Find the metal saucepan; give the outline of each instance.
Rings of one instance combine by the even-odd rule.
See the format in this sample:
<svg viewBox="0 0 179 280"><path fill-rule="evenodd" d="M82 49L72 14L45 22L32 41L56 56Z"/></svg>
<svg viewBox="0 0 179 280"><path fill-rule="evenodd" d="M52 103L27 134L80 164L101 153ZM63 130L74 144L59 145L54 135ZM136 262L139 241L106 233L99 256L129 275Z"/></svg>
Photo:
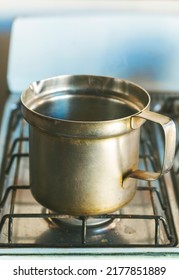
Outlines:
<svg viewBox="0 0 179 280"><path fill-rule="evenodd" d="M31 190L36 200L47 208L64 214L75 215L93 215L112 212L122 207L132 199L136 191L136 179L154 180L171 169L175 150L175 141L176 135L174 122L167 117L149 111L150 97L146 90L135 84L121 79L109 77L85 75L71 75L57 77L32 83L22 94L21 99L23 116L30 125L30 180ZM138 170L140 128L146 119L155 122L162 126L165 138L165 150L162 170L156 173Z"/></svg>

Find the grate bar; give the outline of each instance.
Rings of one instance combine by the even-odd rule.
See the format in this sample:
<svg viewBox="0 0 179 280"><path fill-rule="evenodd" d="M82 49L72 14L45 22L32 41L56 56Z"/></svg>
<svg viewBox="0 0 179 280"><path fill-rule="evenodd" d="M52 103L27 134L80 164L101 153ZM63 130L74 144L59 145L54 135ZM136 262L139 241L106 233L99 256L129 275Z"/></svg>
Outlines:
<svg viewBox="0 0 179 280"><path fill-rule="evenodd" d="M9 155L12 155L18 143L24 142L28 142L29 140L29 138L27 137L21 138L23 137L19 137L15 139L12 145L11 149L9 153Z"/></svg>
<svg viewBox="0 0 179 280"><path fill-rule="evenodd" d="M29 154L27 153L14 153L11 157L8 165L6 169L6 174L8 174L10 170L15 159L20 159L24 157L29 157Z"/></svg>
<svg viewBox="0 0 179 280"><path fill-rule="evenodd" d="M16 190L22 190L20 189L25 190L29 190L30 188L30 186L23 186L25 185L20 186L12 185L13 186L9 186L6 190L6 191L1 201L0 202L0 209L3 208L4 205L7 200L9 195L10 195L11 191Z"/></svg>

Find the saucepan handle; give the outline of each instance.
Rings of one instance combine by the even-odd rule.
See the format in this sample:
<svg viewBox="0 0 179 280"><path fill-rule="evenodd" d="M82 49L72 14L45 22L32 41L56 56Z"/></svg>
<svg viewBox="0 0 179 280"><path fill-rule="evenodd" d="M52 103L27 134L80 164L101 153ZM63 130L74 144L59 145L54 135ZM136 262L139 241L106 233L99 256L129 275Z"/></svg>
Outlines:
<svg viewBox="0 0 179 280"><path fill-rule="evenodd" d="M139 119L138 120L135 118L140 118L152 121L153 122L158 123L162 128L164 132L164 152L163 165L160 171L156 172L152 172L140 170L136 170L130 173L124 180L123 184L125 185L125 181L129 178L141 179L142 180L152 181L157 179L162 175L168 172L171 168L173 164L174 155L175 155L176 133L176 128L174 122L168 117L160 114L145 110L140 113L136 116L131 118L131 125L133 129L137 128L137 124Z"/></svg>

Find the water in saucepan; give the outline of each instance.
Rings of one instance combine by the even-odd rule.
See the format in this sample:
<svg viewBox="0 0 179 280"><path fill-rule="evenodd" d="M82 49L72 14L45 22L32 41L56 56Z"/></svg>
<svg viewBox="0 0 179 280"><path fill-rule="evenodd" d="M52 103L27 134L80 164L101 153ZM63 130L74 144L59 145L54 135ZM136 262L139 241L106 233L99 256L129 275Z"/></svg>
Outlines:
<svg viewBox="0 0 179 280"><path fill-rule="evenodd" d="M95 96L85 95L62 95L60 96L56 96L49 98L41 99L39 103L33 109L37 112L43 115L54 118L75 121L104 121L118 119L133 115L138 111L134 105L130 102L127 102L123 100L106 97Z"/></svg>

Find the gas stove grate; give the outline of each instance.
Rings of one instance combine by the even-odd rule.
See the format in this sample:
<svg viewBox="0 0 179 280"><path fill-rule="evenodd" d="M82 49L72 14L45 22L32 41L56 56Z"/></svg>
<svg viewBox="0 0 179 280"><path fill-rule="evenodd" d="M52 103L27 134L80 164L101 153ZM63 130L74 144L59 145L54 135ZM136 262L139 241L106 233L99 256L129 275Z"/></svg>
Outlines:
<svg viewBox="0 0 179 280"><path fill-rule="evenodd" d="M169 226L166 219L160 215L135 215L129 214L131 215L113 214L106 214L104 215L98 215L92 218L101 219L133 219L138 220L142 219L149 220L154 220L156 225L155 234L155 246L166 246L159 244L159 232L160 222L161 222L165 230L169 242L167 246L176 246L176 238L171 234ZM44 219L55 218L61 218L61 219L70 217L67 215L61 215L58 213L49 214L45 213L26 213L18 214L14 213L10 213L3 216L1 220L0 227L0 234L7 219L8 221L8 243L10 247L19 247L24 246L24 244L12 244L13 236L13 219L27 218L25 219L32 218L40 218ZM18 189L29 190L31 186L10 186L7 190L1 202L0 207L3 207L10 193L15 193ZM83 216L79 218L82 220L81 239L81 244L86 246L87 232L87 222L88 216ZM138 187L137 190L140 191L146 191L155 192L157 195L162 206L163 203L159 193L154 187ZM138 244L131 244L132 247L141 246ZM15 203L14 198L12 201L11 207L13 207ZM166 209L165 204L161 208ZM25 246L31 246L31 244L25 244ZM39 244L44 247L46 244ZM150 247L147 243L145 246ZM130 246L127 243L126 246ZM120 244L116 246L120 246Z"/></svg>
<svg viewBox="0 0 179 280"><path fill-rule="evenodd" d="M9 121L3 158L1 172L1 191L0 214L1 218L0 223L0 237L5 236L1 242L0 247L24 247L62 247L79 247L128 247L171 247L177 245L177 237L174 224L167 191L166 180L162 176L154 185L150 182L145 182L144 185L137 186L137 193L142 195L147 193L150 201L151 212L146 214L139 211L136 213L131 210L123 214L123 209L117 213L93 216L72 217L81 221L81 225L80 230L72 232L80 235L80 242L72 244L71 242L60 243L56 242L52 243L38 242L26 242L14 240L14 236L16 220L25 219L27 221L30 219L37 220L42 219L45 221L52 221L49 225L53 225L53 219L58 219L62 220L70 217L67 215L60 215L60 213L38 212L20 212L16 212L17 193L21 191L25 192L25 198L30 192L30 184L24 185L19 184L19 176L21 165L21 161L29 156L28 149L28 140L27 125L20 116L20 110L18 105L17 108L13 109ZM152 221L154 225L154 233L148 243L146 239L142 243L136 241L131 233L131 240L124 242L120 242L120 238L112 244L112 241L99 243L94 242L87 236L91 229L88 225L88 220L92 218L95 219L108 219L112 221L111 224L126 221L130 224L135 221L137 227L141 220L145 226ZM157 146L155 142L155 137L151 139L151 125L146 127L142 132L141 143L141 151L140 160L144 168L148 170L152 168L156 172L160 167L160 162L157 156ZM13 173L13 180L11 185L5 184ZM5 234L3 228L7 228ZM143 230L141 227L141 234L143 234ZM71 230L68 228L67 233Z"/></svg>

